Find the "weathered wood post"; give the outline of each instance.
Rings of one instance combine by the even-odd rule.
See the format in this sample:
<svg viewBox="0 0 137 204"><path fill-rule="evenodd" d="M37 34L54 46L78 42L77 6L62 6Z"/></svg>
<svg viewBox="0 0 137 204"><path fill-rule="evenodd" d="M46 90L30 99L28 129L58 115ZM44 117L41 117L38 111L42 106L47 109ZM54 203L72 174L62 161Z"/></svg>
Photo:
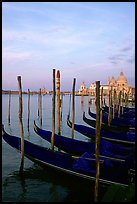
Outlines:
<svg viewBox="0 0 137 204"><path fill-rule="evenodd" d="M106 105L105 98L104 96L104 107Z"/></svg>
<svg viewBox="0 0 137 204"><path fill-rule="evenodd" d="M75 112L75 88L76 78L74 78L73 81L72 96L72 138L74 138L74 126Z"/></svg>
<svg viewBox="0 0 137 204"><path fill-rule="evenodd" d="M122 96L122 116L124 112L124 89L123 87Z"/></svg>
<svg viewBox="0 0 137 204"><path fill-rule="evenodd" d="M61 120L62 122L62 118L63 108L63 92L61 95Z"/></svg>
<svg viewBox="0 0 137 204"><path fill-rule="evenodd" d="M113 112L113 96L112 98L113 92L113 87L111 87L111 89L110 102L111 112L110 117L111 115L110 120L112 120Z"/></svg>
<svg viewBox="0 0 137 204"><path fill-rule="evenodd" d="M99 183L100 167L100 163L99 159L100 151L100 81L96 81L96 137L95 142L96 142L95 146L95 150L96 166L96 173L95 188L95 199L94 197L95 202L98 202L99 187Z"/></svg>
<svg viewBox="0 0 137 204"><path fill-rule="evenodd" d="M39 100L40 99L39 95L40 97L39 92L38 90L38 119L40 114L39 113Z"/></svg>
<svg viewBox="0 0 137 204"><path fill-rule="evenodd" d="M121 105L121 91L119 92L118 101L118 119L120 117Z"/></svg>
<svg viewBox="0 0 137 204"><path fill-rule="evenodd" d="M100 127L101 129L102 119L102 114L103 102L103 88L102 86L101 93L101 103L100 116Z"/></svg>
<svg viewBox="0 0 137 204"><path fill-rule="evenodd" d="M71 95L73 94L70 94L69 103L69 108L68 113L68 117L70 117L70 113L71 105Z"/></svg>
<svg viewBox="0 0 137 204"><path fill-rule="evenodd" d="M84 95L82 91L81 100L81 104L85 103L84 102Z"/></svg>
<svg viewBox="0 0 137 204"><path fill-rule="evenodd" d="M112 118L112 86L111 89L109 92L109 107L108 120L108 124L110 127L110 125Z"/></svg>
<svg viewBox="0 0 137 204"><path fill-rule="evenodd" d="M22 173L23 173L24 161L24 133L22 119L22 114L23 110L22 106L23 108L22 99L22 91L21 80L21 76L18 76L17 78L18 82L19 96L19 111L18 113L19 117L20 129L21 143L21 163L19 172Z"/></svg>
<svg viewBox="0 0 137 204"><path fill-rule="evenodd" d="M10 89L9 96L9 100L8 113L8 123L10 126L10 112L11 100L11 91Z"/></svg>
<svg viewBox="0 0 137 204"><path fill-rule="evenodd" d="M108 117L108 124L110 127L110 116L111 118L110 113L111 115L110 110L111 110L110 107L110 97L111 91L109 89L109 104Z"/></svg>
<svg viewBox="0 0 137 204"><path fill-rule="evenodd" d="M29 130L29 126L30 114L30 90L28 88L28 132Z"/></svg>
<svg viewBox="0 0 137 204"><path fill-rule="evenodd" d="M113 120L115 118L115 114L116 104L117 97L116 94L116 90L114 88L113 101Z"/></svg>
<svg viewBox="0 0 137 204"><path fill-rule="evenodd" d="M89 91L88 99L88 103L91 104L92 104L91 91Z"/></svg>
<svg viewBox="0 0 137 204"><path fill-rule="evenodd" d="M82 92L81 101L81 107L82 113L84 110L84 101L85 99L83 94Z"/></svg>
<svg viewBox="0 0 137 204"><path fill-rule="evenodd" d="M56 94L55 90L56 92L55 83L55 69L53 69L53 88L52 103L52 129L51 144L51 149L54 150L54 141L55 127L55 98Z"/></svg>
<svg viewBox="0 0 137 204"><path fill-rule="evenodd" d="M128 93L125 93L125 107L128 107Z"/></svg>
<svg viewBox="0 0 137 204"><path fill-rule="evenodd" d="M119 103L118 99L119 101L118 95L118 91L116 89L116 104L115 108L117 116L118 116L118 110Z"/></svg>
<svg viewBox="0 0 137 204"><path fill-rule="evenodd" d="M39 90L39 110L40 122L41 128L42 126L42 100L41 87Z"/></svg>
<svg viewBox="0 0 137 204"><path fill-rule="evenodd" d="M60 136L60 105L61 107L60 100L60 72L61 71L57 70L56 79L56 91L57 105L57 127L58 133Z"/></svg>

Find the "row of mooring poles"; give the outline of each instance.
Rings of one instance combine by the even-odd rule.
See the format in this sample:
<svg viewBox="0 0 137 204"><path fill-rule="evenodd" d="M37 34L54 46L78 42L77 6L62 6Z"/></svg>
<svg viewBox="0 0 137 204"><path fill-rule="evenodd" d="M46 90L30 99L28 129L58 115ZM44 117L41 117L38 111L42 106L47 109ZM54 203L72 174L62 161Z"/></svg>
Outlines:
<svg viewBox="0 0 137 204"><path fill-rule="evenodd" d="M20 168L19 172L21 173L23 172L24 160L24 133L22 119L23 108L22 95L22 89L21 80L21 76L18 76L17 78L18 82L19 98L19 112L18 112L20 128L21 144L21 150L20 148L21 154L21 161ZM38 115L40 118L40 123L42 127L42 100L41 89L39 90L38 101ZM29 132L29 128L30 112L30 91L28 88L28 130ZM10 125L10 110L11 96L11 92L10 90L9 96L8 117L8 121Z"/></svg>
<svg viewBox="0 0 137 204"><path fill-rule="evenodd" d="M98 199L98 190L99 178L100 166L99 157L100 139L100 82L96 82L96 149L95 153L96 157L96 173L95 192L95 201L99 200ZM18 79L19 95L19 118L20 126L21 144L21 159L20 172L21 174L23 170L24 160L24 135L22 119L23 106L22 103L22 91L21 80L21 76L18 76L17 79ZM56 94L55 81L55 69L53 69L53 87L52 106L52 130L51 145L51 149L54 150L54 142L55 124L55 98ZM75 84L76 80L75 77L73 81L72 98L72 120L74 125L74 118L75 108L74 104L75 102L74 98L75 94ZM29 106L30 100L28 100L28 109L29 111ZM72 133L72 139L74 136L72 131ZM29 90L28 89L28 94L30 94Z"/></svg>
<svg viewBox="0 0 137 204"><path fill-rule="evenodd" d="M124 110L124 103L126 107L127 106L128 100L128 93L124 93L124 89L119 91L119 92L118 94L114 88L113 93L112 95L112 86L111 89L109 92L109 109L108 120L108 124L109 126L113 117L114 120L115 114L116 112L118 116L118 119L121 115L122 114L123 116Z"/></svg>
<svg viewBox="0 0 137 204"><path fill-rule="evenodd" d="M100 83L98 80L96 83L96 144L95 148L96 166L96 171L95 190L95 202L98 202L99 181L100 167L99 155L100 153ZM18 111L20 126L21 145L21 161L19 173L23 173L24 159L24 133L22 119L23 108L22 97L22 91L21 80L21 76L18 76L17 78L18 82L19 96L19 113ZM52 128L51 145L51 149L54 150L54 142L55 124L55 103L56 95L55 76L55 69L53 69L53 87L52 106ZM75 107L75 96L75 84L76 80L75 77L73 81L72 98L72 119L74 125ZM30 108L30 97L28 100L28 111ZM73 134L74 128L73 126L72 133L72 138L74 138L74 132ZM28 95L30 95L29 89L28 91ZM29 110L28 113L29 115ZM29 119L29 116L28 117Z"/></svg>

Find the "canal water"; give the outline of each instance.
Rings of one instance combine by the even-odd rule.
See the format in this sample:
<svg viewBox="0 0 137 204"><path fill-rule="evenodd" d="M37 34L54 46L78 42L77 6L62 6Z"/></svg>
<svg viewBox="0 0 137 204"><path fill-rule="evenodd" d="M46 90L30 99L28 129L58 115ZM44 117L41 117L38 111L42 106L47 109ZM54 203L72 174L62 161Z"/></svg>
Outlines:
<svg viewBox="0 0 137 204"><path fill-rule="evenodd" d="M92 202L94 199L94 186L93 182L90 184L78 182L67 178L67 175L65 178L59 177L44 169L40 167L25 157L24 164L24 177L19 177L19 170L21 158L21 154L11 147L2 139L2 202L73 202L88 201ZM30 100L30 120L29 131L28 128L28 96L23 93L23 121L24 135L25 139L42 146L51 147L50 143L46 141L41 138L34 132L33 125L34 119L40 127L40 120L38 116L38 95L31 95ZM2 94L2 122L4 126L6 131L10 134L15 135L20 137L20 129L18 116L19 104L19 99L18 95L11 95L10 125L8 123L8 104L9 96ZM93 99L92 104L88 104L88 96L81 97L80 95L75 98L75 123L87 125L82 119L83 110L85 111L88 117L88 108L90 105L91 110L95 112L95 105ZM42 98L42 129L52 130L52 95L43 95ZM70 99L70 95L63 95L62 106L61 134L67 137L71 137L72 132L71 128L67 126L67 116L70 108L71 112ZM88 141L89 139L83 135L75 131L74 133L74 137L81 140ZM57 125L55 122L55 131L57 134Z"/></svg>
<svg viewBox="0 0 137 204"><path fill-rule="evenodd" d="M11 147L2 139L2 202L94 202L94 181L90 182L83 182L76 180L68 178L66 174L65 178L54 173L48 171L37 165L25 157L24 160L24 172L23 177L20 177L19 172L21 157L20 153ZM46 147L51 148L51 144L38 136L34 131L33 127L34 119L37 125L41 127L40 119L38 116L38 95L30 95L30 120L29 131L28 128L28 96L25 94L23 94L23 121L24 135L25 139L39 145ZM11 95L10 125L8 123L8 106L9 96L3 93L2 98L2 123L5 129L9 134L14 135L20 137L20 130L18 114L19 106L19 95ZM91 104L88 96L80 97L82 96L75 96L75 123L84 125L89 126L82 120L83 110L88 118L91 118L88 114L88 107L90 106L91 111L95 112L95 104L93 99ZM42 98L42 128L48 130L52 131L52 95L43 95ZM62 101L62 106L61 135L71 138L72 132L71 128L67 126L67 116L70 108L71 113L72 108L70 104L70 95L64 95ZM85 141L89 141L90 139L74 130L74 138ZM99 200L101 200L106 190L105 186L99 185ZM55 129L55 133L57 133L57 115L56 113ZM56 146L54 150L58 150ZM107 99L105 103L108 103ZM70 114L70 119L72 115Z"/></svg>

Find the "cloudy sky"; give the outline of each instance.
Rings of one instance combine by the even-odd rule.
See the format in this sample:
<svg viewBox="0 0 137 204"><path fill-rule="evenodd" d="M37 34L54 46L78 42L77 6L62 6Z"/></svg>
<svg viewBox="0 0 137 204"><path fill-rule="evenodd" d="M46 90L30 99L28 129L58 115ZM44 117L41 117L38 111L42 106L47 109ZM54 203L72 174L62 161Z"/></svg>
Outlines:
<svg viewBox="0 0 137 204"><path fill-rule="evenodd" d="M22 76L22 88L25 92L28 88L31 90L37 90L41 87L45 87L52 91L52 79L53 69L60 70L61 80L61 91L68 91L72 90L73 78L76 78L76 89L78 89L83 80L88 88L92 82L99 80L101 84L107 84L108 76L112 77L113 76L117 79L121 71L123 71L130 85L135 86L135 2L56 2L2 2L2 88L5 89L18 90L17 76Z"/></svg>

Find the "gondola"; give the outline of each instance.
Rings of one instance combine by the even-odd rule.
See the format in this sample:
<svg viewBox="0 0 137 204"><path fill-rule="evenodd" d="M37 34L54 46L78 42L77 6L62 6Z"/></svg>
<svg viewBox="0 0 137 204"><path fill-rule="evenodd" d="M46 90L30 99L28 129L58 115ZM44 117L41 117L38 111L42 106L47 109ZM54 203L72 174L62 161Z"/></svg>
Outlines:
<svg viewBox="0 0 137 204"><path fill-rule="evenodd" d="M125 147L121 145L117 144L114 144L108 141L102 140L100 142L100 157L101 159L108 158L114 160L118 160L125 163L125 165L129 165L132 169L134 165L134 159L135 147ZM60 149L68 153L80 156L81 155L85 152L87 152L95 158L95 142L88 142L70 138L62 135L54 134L54 145ZM38 127L34 120L34 130L38 135L44 139L49 142L51 142L51 138L52 132L47 130L44 130Z"/></svg>
<svg viewBox="0 0 137 204"><path fill-rule="evenodd" d="M45 168L52 170L59 173L61 177L64 174L81 179L94 181L95 180L96 170L96 163L95 159L91 159L89 153L85 153L79 157L78 158L69 154L49 149L45 147L40 146L26 140L24 140L24 155L31 160L44 167ZM129 182L129 169L124 167L123 168L123 164L119 163L119 165L115 165L116 161L111 161L113 160L105 159L107 160L100 161L100 177L99 182L105 184L117 184L125 186L128 186ZM10 135L5 131L3 126L3 130L2 134L4 141L8 143L11 146L16 149L20 152L21 144L21 140L20 138L16 136Z"/></svg>
<svg viewBox="0 0 137 204"><path fill-rule="evenodd" d="M125 118L121 118L115 117L115 118L111 120L111 125L115 125L123 127L127 126L130 127L132 126L133 128L135 125L135 118L129 119L130 118L123 119ZM108 114L103 112L102 113L102 122L107 123L108 123ZM92 118L96 119L96 113L91 112L91 111L89 106L88 113Z"/></svg>
<svg viewBox="0 0 137 204"><path fill-rule="evenodd" d="M109 141L114 143L118 143L123 145L126 146L131 146L135 145L135 131L133 130L131 130L127 132L111 132L106 129L104 130L101 129L100 134L101 139ZM96 120L92 120L86 118L87 119L86 122L88 119L90 123L92 121L93 123L94 129L93 127L89 127L82 125L78 124L74 124L74 129L84 135L92 139L93 140L95 140L96 131L95 127L96 129ZM68 115L67 121L67 125L71 128L72 128L72 123L69 118L69 116Z"/></svg>
<svg viewBox="0 0 137 204"><path fill-rule="evenodd" d="M135 112L135 107L126 107L122 106L124 107L120 106L121 110L123 107L123 111L126 113L127 112L131 112L129 111ZM106 105L102 108L104 108L108 110L110 108L105 104Z"/></svg>
<svg viewBox="0 0 137 204"><path fill-rule="evenodd" d="M122 111L122 107L120 107L120 117L129 118L130 119L135 117L135 108L129 108L123 107L123 114ZM110 108L106 105L102 108L104 112L108 113L109 109ZM118 110L115 114L116 117L118 117Z"/></svg>
<svg viewBox="0 0 137 204"><path fill-rule="evenodd" d="M102 122L101 127L102 130L107 130L109 132L116 132L114 133L121 132L128 132L132 127L127 126L123 126L113 125L110 124L110 126L106 123ZM83 118L84 122L85 122L89 125L95 128L96 126L96 120L92 119L94 120L88 118L85 116L85 112L83 112Z"/></svg>

